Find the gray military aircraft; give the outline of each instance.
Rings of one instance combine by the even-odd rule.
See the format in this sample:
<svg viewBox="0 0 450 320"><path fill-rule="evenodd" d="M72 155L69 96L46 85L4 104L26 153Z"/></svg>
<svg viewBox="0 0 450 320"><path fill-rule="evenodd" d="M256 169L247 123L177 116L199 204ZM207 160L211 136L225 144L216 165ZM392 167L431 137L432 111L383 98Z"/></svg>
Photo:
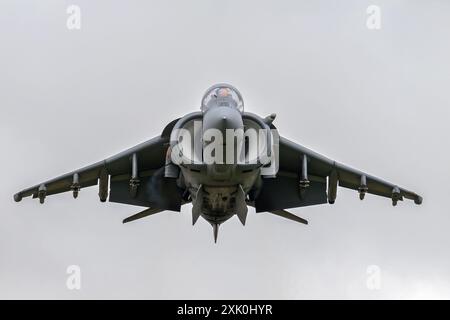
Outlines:
<svg viewBox="0 0 450 320"><path fill-rule="evenodd" d="M23 190L14 195L14 200L18 202L24 197L31 196L44 203L46 196L71 191L76 199L81 189L99 184L99 200L105 202L109 196L109 201L148 208L125 219L123 224L167 210L179 212L182 205L192 203L192 221L194 225L201 216L213 226L214 241L217 242L218 226L234 215L245 225L248 205L254 207L256 212L266 212L307 225L307 221L284 209L336 202L337 186L357 190L362 201L367 193L390 198L394 207L399 200L410 199L416 204L422 204L422 197L415 193L360 171L341 164L280 136L274 124L275 113L264 118L243 110L244 104L240 92L229 84L217 84L208 89L202 99L201 111L188 114L169 123L164 129L161 135L106 159Z"/></svg>

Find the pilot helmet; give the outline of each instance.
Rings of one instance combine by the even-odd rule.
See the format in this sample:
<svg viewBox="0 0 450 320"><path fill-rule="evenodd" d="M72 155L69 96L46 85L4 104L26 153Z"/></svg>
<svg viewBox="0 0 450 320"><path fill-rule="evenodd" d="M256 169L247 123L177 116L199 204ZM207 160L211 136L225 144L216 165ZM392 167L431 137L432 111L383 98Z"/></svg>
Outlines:
<svg viewBox="0 0 450 320"><path fill-rule="evenodd" d="M205 112L210 108L214 106L225 107L229 107L238 109L242 114L243 110L243 101L242 97L240 93L237 89L230 85L226 84L217 84L208 89L203 97L201 107L201 111Z"/></svg>

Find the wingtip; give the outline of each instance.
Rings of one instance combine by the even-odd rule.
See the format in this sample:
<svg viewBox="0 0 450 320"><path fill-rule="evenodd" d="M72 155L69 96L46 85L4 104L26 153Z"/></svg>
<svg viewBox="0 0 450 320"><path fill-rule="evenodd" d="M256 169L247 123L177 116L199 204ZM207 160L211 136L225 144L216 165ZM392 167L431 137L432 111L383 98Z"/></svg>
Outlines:
<svg viewBox="0 0 450 320"><path fill-rule="evenodd" d="M14 201L16 202L20 202L22 199L22 195L20 193L16 193L15 195L14 193Z"/></svg>
<svg viewBox="0 0 450 320"><path fill-rule="evenodd" d="M423 201L423 198L421 196L417 195L418 196L414 199L414 203L417 205L421 205Z"/></svg>

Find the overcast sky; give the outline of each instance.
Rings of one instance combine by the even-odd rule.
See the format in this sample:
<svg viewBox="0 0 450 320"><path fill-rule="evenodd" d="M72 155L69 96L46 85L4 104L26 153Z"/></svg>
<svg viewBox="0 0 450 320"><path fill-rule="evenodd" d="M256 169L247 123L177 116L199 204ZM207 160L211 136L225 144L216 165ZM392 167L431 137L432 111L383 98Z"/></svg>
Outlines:
<svg viewBox="0 0 450 320"><path fill-rule="evenodd" d="M155 298L235 298L271 299L326 298L450 298L450 211L448 206L450 170L449 133L450 41L450 2L443 1L267 1L166 0L154 1L35 1L1 0L0 7L0 135L2 177L0 184L0 298ZM329 157L415 191L425 198L421 207L408 200L393 208L389 199L368 195L362 202L355 191L339 189L336 204L290 210L311 222L306 226L250 209L245 228L235 216L222 226L217 245L213 243L211 226L202 219L192 228L190 204L179 213L167 212L123 226L121 220L142 208L98 201L97 187L82 190L76 202L70 193L49 197L44 205L27 197L20 203L13 202L12 195L21 189L107 157L160 134L167 122L198 109L205 89L218 82L227 82L237 87L244 96L246 110L264 116L274 112L280 134ZM78 265L81 269L81 291L66 288L67 266ZM81 30L68 30L66 8L73 3L81 9ZM377 4L381 10L381 30L368 30L366 8ZM366 285L374 270L380 271L381 286L377 291Z"/></svg>

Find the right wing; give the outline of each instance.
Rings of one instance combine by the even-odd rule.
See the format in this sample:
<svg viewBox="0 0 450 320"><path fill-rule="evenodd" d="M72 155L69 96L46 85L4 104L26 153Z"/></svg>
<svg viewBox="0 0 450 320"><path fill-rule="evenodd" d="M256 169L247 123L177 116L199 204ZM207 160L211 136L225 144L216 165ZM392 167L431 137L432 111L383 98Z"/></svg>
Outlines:
<svg viewBox="0 0 450 320"><path fill-rule="evenodd" d="M374 176L334 161L283 137L279 139L279 169L276 178L263 179L263 186L255 201L256 212L268 211L327 203L334 203L338 186L358 191L362 200L367 193L392 199L393 206L404 199L412 200L417 204L422 204L422 197L416 193Z"/></svg>
<svg viewBox="0 0 450 320"><path fill-rule="evenodd" d="M301 174L301 160L304 155L307 160L307 168L308 174L333 180L338 183L339 186L376 195L399 200L407 199L412 200L417 204L421 204L423 198L416 193L374 176L329 159L315 152L280 136L280 169ZM331 195L331 200L334 201L335 195Z"/></svg>

